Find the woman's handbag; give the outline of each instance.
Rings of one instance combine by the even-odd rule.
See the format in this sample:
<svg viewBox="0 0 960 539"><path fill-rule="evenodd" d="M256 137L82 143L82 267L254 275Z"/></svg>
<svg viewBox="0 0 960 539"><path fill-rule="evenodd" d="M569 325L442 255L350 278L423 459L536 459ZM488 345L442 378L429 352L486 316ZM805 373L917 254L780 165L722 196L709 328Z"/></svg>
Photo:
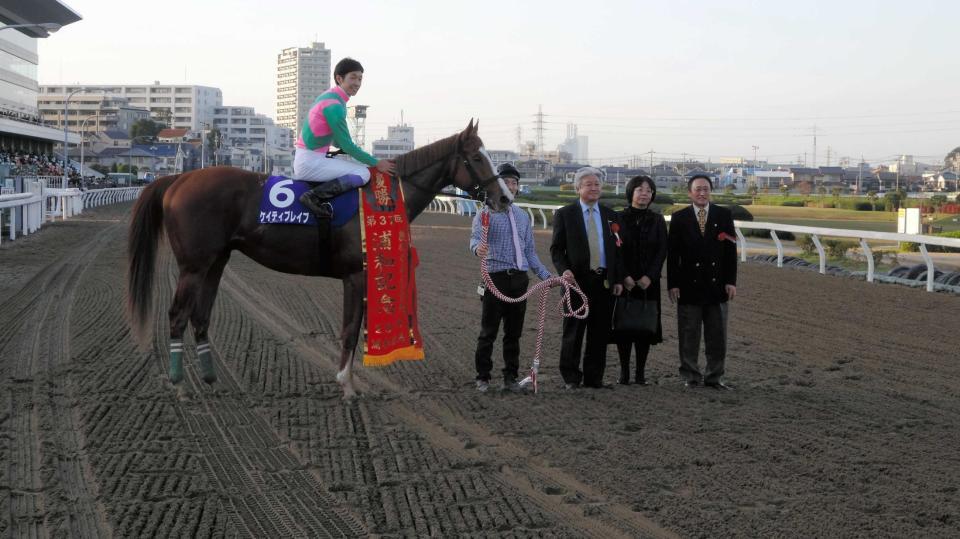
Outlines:
<svg viewBox="0 0 960 539"><path fill-rule="evenodd" d="M636 333L651 335L656 333L659 319L659 308L656 301L648 298L646 289L642 298L631 297L628 292L616 297L613 312L612 328L615 332Z"/></svg>

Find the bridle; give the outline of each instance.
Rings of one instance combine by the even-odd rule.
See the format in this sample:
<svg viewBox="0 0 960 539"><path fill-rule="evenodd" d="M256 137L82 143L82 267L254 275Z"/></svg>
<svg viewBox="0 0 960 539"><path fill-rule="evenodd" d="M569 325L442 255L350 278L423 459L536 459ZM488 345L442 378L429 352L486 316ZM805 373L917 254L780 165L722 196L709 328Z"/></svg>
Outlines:
<svg viewBox="0 0 960 539"><path fill-rule="evenodd" d="M485 200L486 192L486 187L500 179L501 175L496 173L484 179L480 175L468 158L459 152L456 157L459 159L471 178L472 186L468 192L471 193L470 198L481 202ZM452 173L456 173L455 167ZM454 177L451 173L451 178Z"/></svg>
<svg viewBox="0 0 960 539"><path fill-rule="evenodd" d="M471 163L469 159L462 151L458 150L456 154L450 159L449 165L445 167L446 171L441 177L451 179L452 185L452 179L456 177L457 168L462 165L466 170L471 180L471 187L468 189L459 188L471 194L465 195L456 193L444 194L447 196L484 202L486 197L486 188L491 184L497 181L501 178L501 174L494 174L486 178L482 178L475 166ZM422 192L437 196L441 191L419 185L413 182L407 182L406 185L409 185Z"/></svg>

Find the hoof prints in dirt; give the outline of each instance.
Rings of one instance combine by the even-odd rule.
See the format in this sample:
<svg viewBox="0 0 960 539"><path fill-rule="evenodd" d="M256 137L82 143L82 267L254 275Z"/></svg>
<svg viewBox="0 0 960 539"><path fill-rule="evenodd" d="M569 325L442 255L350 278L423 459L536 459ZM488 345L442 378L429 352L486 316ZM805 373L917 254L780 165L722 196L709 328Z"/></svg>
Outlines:
<svg viewBox="0 0 960 539"><path fill-rule="evenodd" d="M685 391L676 379L674 312L664 308L665 344L654 348L647 366L648 387L625 386L602 392L561 392L555 366L560 324L549 317L540 395L478 395L470 389L479 303L463 283L476 277L476 258L462 255L470 224L458 218L424 216L445 228L413 227L420 252L421 319L428 359L379 369L355 369L364 398L343 404L334 377L341 300L338 282L273 273L234 253L212 316L211 345L220 380L210 387L199 380L194 343L186 337L186 379L176 388L166 380L166 312L177 270L168 250L161 249L158 265L156 338L147 352L136 349L122 313L125 223L109 224L130 206L102 207L104 221L56 224L5 249L0 272L13 260L18 270L0 280L0 510L0 536L413 536L672 536L803 535L813 520L824 535L957 536L959 518L953 478L939 470L956 467L956 456L942 448L958 446L957 367L949 358L960 343L936 324L958 313L955 298L749 264L742 265L742 294L732 307L728 374L739 390L726 395ZM535 308L528 308L521 368L525 370L533 344ZM549 235L537 233L538 250L545 253ZM615 352L608 356L608 378L615 375Z"/></svg>

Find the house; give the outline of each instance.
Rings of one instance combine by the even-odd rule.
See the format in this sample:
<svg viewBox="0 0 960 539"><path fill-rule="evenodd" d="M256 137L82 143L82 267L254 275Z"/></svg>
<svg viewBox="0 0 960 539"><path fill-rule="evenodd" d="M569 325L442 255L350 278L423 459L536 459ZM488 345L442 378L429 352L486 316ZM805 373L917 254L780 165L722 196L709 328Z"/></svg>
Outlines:
<svg viewBox="0 0 960 539"><path fill-rule="evenodd" d="M844 169L841 167L819 167L819 176L818 180L820 184L828 188L840 186L843 184L844 174Z"/></svg>
<svg viewBox="0 0 960 539"><path fill-rule="evenodd" d="M820 172L818 168L798 167L790 168L790 172L793 184L793 185L797 185L807 181L811 185L815 184L817 177Z"/></svg>
<svg viewBox="0 0 960 539"><path fill-rule="evenodd" d="M187 142L191 131L187 128L166 128L157 133L157 138L158 142L166 142L170 143Z"/></svg>
<svg viewBox="0 0 960 539"><path fill-rule="evenodd" d="M958 174L951 171L942 171L935 179L935 185L937 190L943 192L952 192L960 190L958 187Z"/></svg>
<svg viewBox="0 0 960 539"><path fill-rule="evenodd" d="M95 163L105 167L111 167L114 165L131 165L141 169L145 169L154 170L154 166L156 159L151 153L141 148L119 147L108 147L98 152L92 152L87 158L88 162Z"/></svg>

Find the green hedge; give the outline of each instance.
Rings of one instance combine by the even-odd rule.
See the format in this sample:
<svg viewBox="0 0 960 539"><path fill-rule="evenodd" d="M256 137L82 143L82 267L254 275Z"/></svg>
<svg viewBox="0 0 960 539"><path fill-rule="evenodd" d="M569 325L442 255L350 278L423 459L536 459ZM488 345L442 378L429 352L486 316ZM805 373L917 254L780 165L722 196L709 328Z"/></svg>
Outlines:
<svg viewBox="0 0 960 539"><path fill-rule="evenodd" d="M948 253L960 253L960 249L935 245L927 245L927 252ZM900 242L900 250L907 252L919 252L919 244L912 242ZM945 232L934 235L939 237L956 238L960 238L960 230L956 231Z"/></svg>

